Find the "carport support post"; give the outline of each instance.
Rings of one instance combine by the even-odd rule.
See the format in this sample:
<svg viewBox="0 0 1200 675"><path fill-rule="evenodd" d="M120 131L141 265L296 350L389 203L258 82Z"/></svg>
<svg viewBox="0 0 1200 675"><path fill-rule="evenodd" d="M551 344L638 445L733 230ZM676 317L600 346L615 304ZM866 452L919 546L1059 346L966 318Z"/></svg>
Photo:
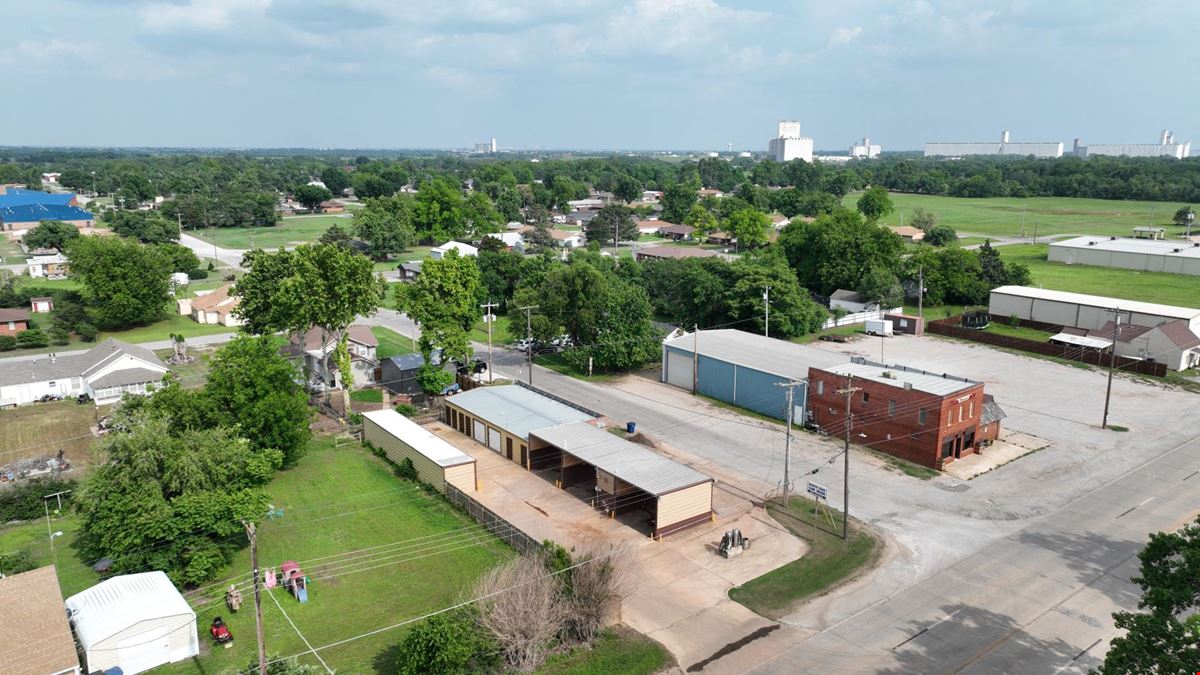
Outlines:
<svg viewBox="0 0 1200 675"><path fill-rule="evenodd" d="M255 524L243 521L250 544L255 606L256 630L258 653L258 667L259 675L267 675L267 665L261 607L260 584L260 577L257 559L257 547Z"/></svg>

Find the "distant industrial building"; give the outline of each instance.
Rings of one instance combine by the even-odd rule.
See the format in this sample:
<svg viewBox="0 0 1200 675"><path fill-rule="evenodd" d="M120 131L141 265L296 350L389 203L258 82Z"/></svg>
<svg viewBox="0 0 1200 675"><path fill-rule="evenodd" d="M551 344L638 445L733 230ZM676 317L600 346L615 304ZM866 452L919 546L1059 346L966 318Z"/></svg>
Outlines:
<svg viewBox="0 0 1200 675"><path fill-rule="evenodd" d="M786 387L782 386L790 381L799 382L793 391L794 420L799 423L805 420L807 388L805 380L810 366L829 366L843 361L844 357L838 354L734 329L720 329L670 335L663 343L661 380L669 384L778 419L787 419Z"/></svg>
<svg viewBox="0 0 1200 675"><path fill-rule="evenodd" d="M482 154L493 154L497 152L497 142L495 137L493 137L487 142L474 144L474 152Z"/></svg>
<svg viewBox="0 0 1200 675"><path fill-rule="evenodd" d="M1051 243L1048 250L1048 261L1070 264L1077 264L1155 272L1165 272L1200 276L1200 243L1150 238L1129 238L1083 236Z"/></svg>
<svg viewBox="0 0 1200 675"><path fill-rule="evenodd" d="M1081 139L1075 138L1072 151L1074 155L1084 158L1092 156L1158 157L1172 157L1178 159L1188 158L1190 154L1190 142L1177 143L1171 130L1162 130L1158 144L1107 144L1083 145Z"/></svg>
<svg viewBox="0 0 1200 675"><path fill-rule="evenodd" d="M934 373L899 365L877 363L859 357L846 364L829 368L810 368L808 373L810 409L813 423L829 434L844 437L846 432L847 395L851 417L850 434L854 442L938 470L956 459L978 452L983 445L997 439L1005 413L984 390L983 383L943 373Z"/></svg>
<svg viewBox="0 0 1200 675"><path fill-rule="evenodd" d="M856 159L872 159L880 156L882 149L880 144L872 144L868 137L864 137L860 143L852 144L849 149L849 157Z"/></svg>
<svg viewBox="0 0 1200 675"><path fill-rule="evenodd" d="M1141 302L1124 299L1020 286L1004 286L991 290L988 312L998 319L1012 316L1061 330L1053 341L1101 349L1115 348L1116 355L1164 363L1170 370L1185 370L1200 364L1200 309ZM1081 337L1090 338L1086 342L1075 339Z"/></svg>
<svg viewBox="0 0 1200 675"><path fill-rule="evenodd" d="M925 144L924 153L925 157L952 157L1000 155L1013 156L1032 156L1040 158L1057 158L1063 156L1063 142L1025 142L1015 143L1010 141L1010 131L1004 130L999 142L931 142Z"/></svg>
<svg viewBox="0 0 1200 675"><path fill-rule="evenodd" d="M785 162L797 159L802 159L807 162L812 162L813 156L813 138L800 136L800 121L779 121L778 126L778 134L776 138L769 140L769 152L777 162Z"/></svg>

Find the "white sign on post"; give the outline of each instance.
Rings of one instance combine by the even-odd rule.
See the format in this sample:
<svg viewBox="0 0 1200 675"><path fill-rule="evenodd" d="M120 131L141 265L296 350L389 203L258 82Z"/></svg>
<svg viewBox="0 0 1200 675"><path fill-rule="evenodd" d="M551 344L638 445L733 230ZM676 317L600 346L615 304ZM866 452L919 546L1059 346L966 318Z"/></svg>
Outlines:
<svg viewBox="0 0 1200 675"><path fill-rule="evenodd" d="M806 491L818 499L827 499L827 488L814 482L808 481Z"/></svg>

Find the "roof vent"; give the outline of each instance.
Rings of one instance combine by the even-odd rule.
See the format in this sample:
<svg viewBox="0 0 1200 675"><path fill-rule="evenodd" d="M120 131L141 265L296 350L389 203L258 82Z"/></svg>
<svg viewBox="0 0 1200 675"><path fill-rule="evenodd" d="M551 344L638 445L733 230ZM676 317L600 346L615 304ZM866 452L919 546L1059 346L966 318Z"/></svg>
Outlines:
<svg viewBox="0 0 1200 675"><path fill-rule="evenodd" d="M1180 248L1175 248L1174 250L1173 248L1173 253L1178 253L1182 252L1182 249Z"/></svg>
<svg viewBox="0 0 1200 675"><path fill-rule="evenodd" d="M882 377L888 379L895 379L895 374L890 371L886 370L882 372Z"/></svg>
<svg viewBox="0 0 1200 675"><path fill-rule="evenodd" d="M1093 241L1089 241L1088 244L1090 246L1094 246L1099 242Z"/></svg>
<svg viewBox="0 0 1200 675"><path fill-rule="evenodd" d="M907 390L912 390L913 386L911 382L905 382L904 385L904 389Z"/></svg>
<svg viewBox="0 0 1200 675"><path fill-rule="evenodd" d="M1115 236L1110 236L1110 240L1113 241L1115 241L1119 238Z"/></svg>

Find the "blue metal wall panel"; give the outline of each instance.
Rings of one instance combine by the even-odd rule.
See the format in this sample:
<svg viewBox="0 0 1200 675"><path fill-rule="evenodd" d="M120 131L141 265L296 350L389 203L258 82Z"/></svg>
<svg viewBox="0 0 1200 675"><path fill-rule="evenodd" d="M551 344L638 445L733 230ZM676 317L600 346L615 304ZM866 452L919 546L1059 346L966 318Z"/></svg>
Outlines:
<svg viewBox="0 0 1200 675"><path fill-rule="evenodd" d="M734 366L730 363L707 357L702 354L699 359L698 370L698 387L699 393L727 402L733 402L735 397Z"/></svg>
<svg viewBox="0 0 1200 675"><path fill-rule="evenodd" d="M788 382L786 378L743 367L737 367L736 396L731 402L739 406L758 413L781 419L786 419L786 388L775 385Z"/></svg>
<svg viewBox="0 0 1200 675"><path fill-rule="evenodd" d="M755 412L782 420L786 420L786 388L775 385L786 382L787 378L749 368L701 355L698 361L698 390L700 394L745 408ZM807 382L799 382L793 391L796 424L803 423L802 412L807 409ZM667 347L666 352L687 356L690 360L692 351ZM674 380L676 374L668 372L668 380ZM690 379L690 367L686 374Z"/></svg>

